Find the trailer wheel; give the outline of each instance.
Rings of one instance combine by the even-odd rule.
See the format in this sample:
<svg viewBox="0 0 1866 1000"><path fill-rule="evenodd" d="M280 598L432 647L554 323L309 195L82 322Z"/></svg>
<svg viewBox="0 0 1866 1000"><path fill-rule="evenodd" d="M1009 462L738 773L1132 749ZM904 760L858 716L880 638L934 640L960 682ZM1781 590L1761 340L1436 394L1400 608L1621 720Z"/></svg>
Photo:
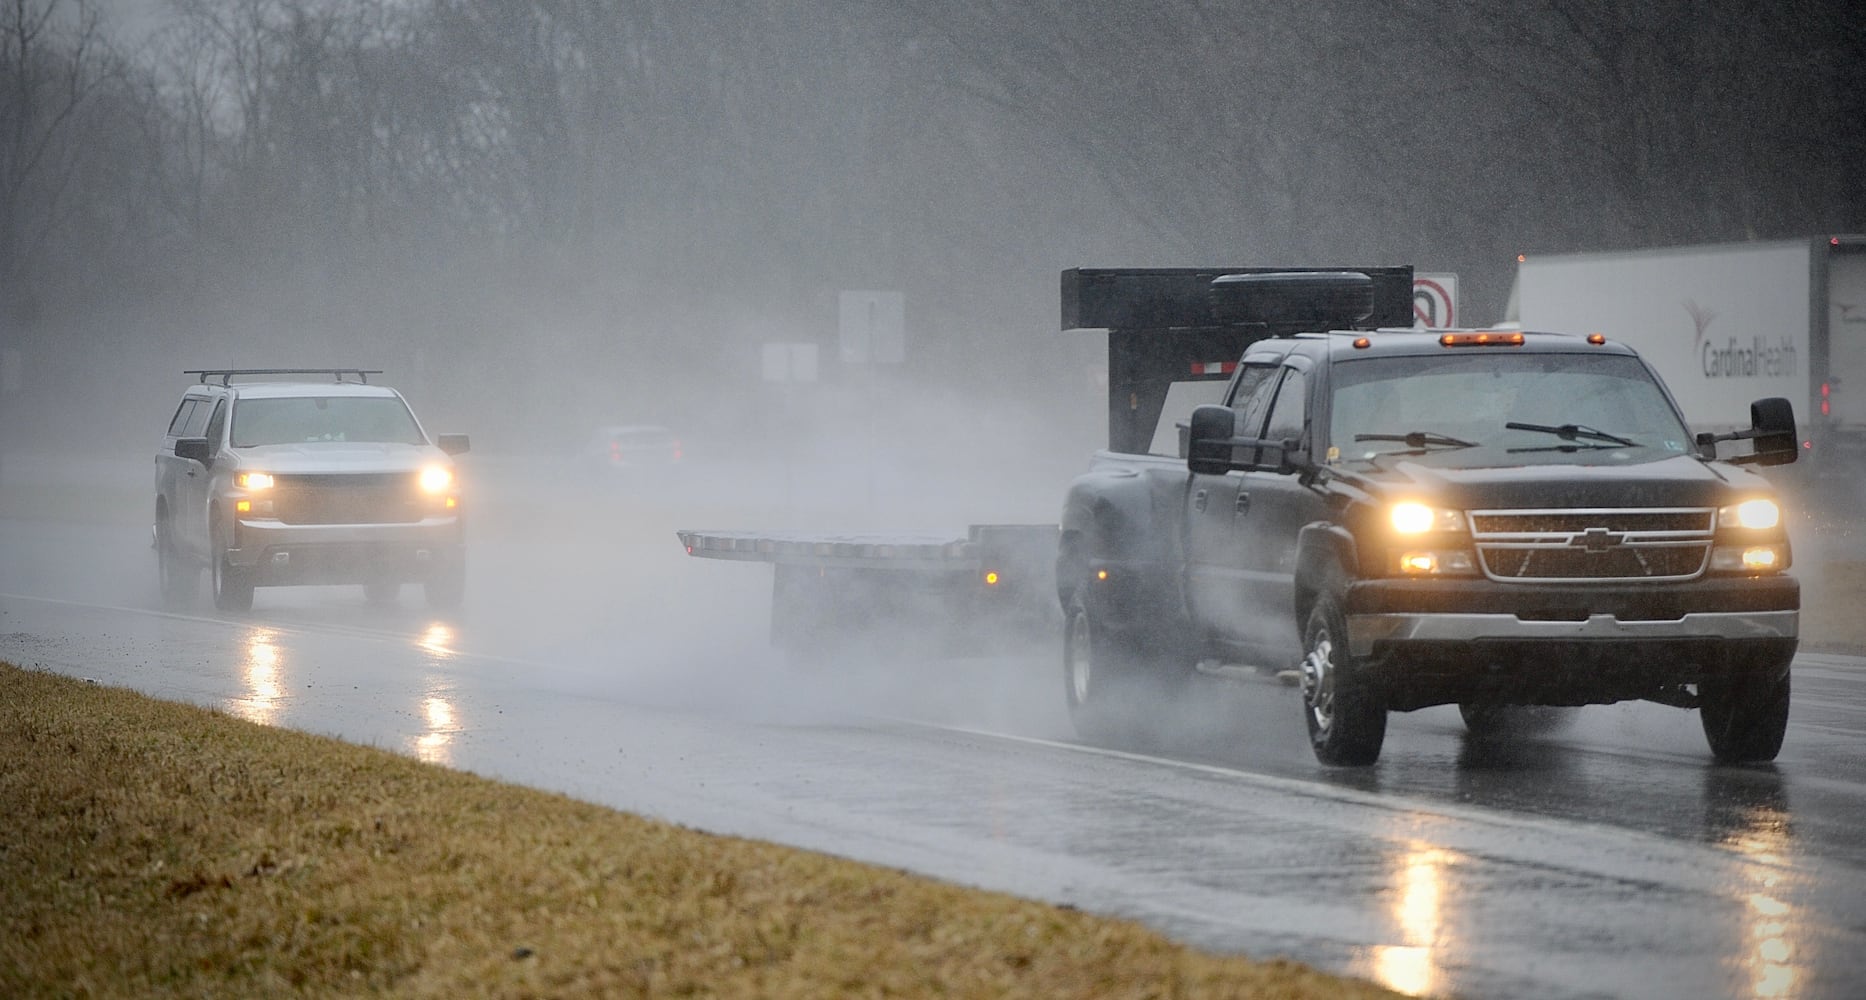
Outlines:
<svg viewBox="0 0 1866 1000"><path fill-rule="evenodd" d="M1706 678L1699 686L1701 723L1714 756L1721 763L1758 763L1772 761L1778 754L1785 735L1789 713L1791 684L1788 665L1750 664L1740 662L1732 663L1726 673Z"/></svg>
<svg viewBox="0 0 1866 1000"><path fill-rule="evenodd" d="M1379 758L1387 722L1386 708L1363 674L1361 666L1351 655L1345 617L1331 598L1322 597L1313 609L1304 632L1305 655L1301 667L1305 717L1314 754L1322 764L1341 766L1371 766Z"/></svg>

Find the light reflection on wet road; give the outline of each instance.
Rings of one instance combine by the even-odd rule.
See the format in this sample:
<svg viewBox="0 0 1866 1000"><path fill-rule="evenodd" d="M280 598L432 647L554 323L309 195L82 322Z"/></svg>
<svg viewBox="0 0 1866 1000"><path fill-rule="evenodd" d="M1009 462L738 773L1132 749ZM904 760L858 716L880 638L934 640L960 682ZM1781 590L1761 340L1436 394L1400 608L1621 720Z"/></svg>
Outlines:
<svg viewBox="0 0 1866 1000"><path fill-rule="evenodd" d="M1144 738L1118 748L1077 746L1063 712L1054 649L989 660L935 661L905 653L786 671L763 647L763 581L746 567L684 562L661 523L576 544L483 532L477 537L468 609L448 618L426 614L413 590L385 608L347 589L262 591L250 617L158 611L144 527L0 521L0 658L218 708L245 719L330 735L711 830L775 840L1141 920L1202 947L1300 960L1425 996L1855 997L1866 987L1866 662L1811 654L1797 662L1795 715L1782 757L1774 767L1713 767L1693 714L1646 704L1580 709L1547 733L1497 745L1470 741L1452 709L1395 715L1385 757L1371 770L1325 771L1309 756L1293 691L1271 682L1203 681Z"/></svg>

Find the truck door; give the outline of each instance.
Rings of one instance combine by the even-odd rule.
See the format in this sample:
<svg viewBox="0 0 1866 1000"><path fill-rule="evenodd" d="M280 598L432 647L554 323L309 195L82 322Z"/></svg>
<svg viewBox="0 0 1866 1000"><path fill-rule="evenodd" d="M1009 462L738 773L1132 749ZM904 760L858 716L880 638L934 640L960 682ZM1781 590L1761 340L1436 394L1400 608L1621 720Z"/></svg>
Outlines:
<svg viewBox="0 0 1866 1000"><path fill-rule="evenodd" d="M170 456L177 465L176 490L175 496L177 504L172 521L181 550L200 556L208 552L209 544L206 511L213 471L210 466L191 460ZM216 401L203 399L198 401L182 429L181 437L207 437L209 425L217 424L224 427L225 400ZM210 449L218 446L210 439Z"/></svg>
<svg viewBox="0 0 1866 1000"><path fill-rule="evenodd" d="M206 425L208 402L198 397L184 394L165 433L162 444L156 455L156 494L165 501L169 513L168 528L172 540L182 551L189 551L190 542L181 523L186 509L185 488L190 473L199 471L197 464L173 454L176 440L184 436L198 409L201 426Z"/></svg>
<svg viewBox="0 0 1866 1000"><path fill-rule="evenodd" d="M1252 612L1243 619L1246 629L1238 638L1252 664L1275 667L1293 665L1301 654L1301 638L1294 610L1294 581L1299 533L1302 527L1327 515L1322 497L1301 482L1297 473L1281 473L1273 465L1244 472L1236 499L1234 528L1243 592L1241 601ZM1313 378L1307 358L1292 357L1281 373L1262 436L1265 440L1297 440L1306 448L1312 440L1308 418ZM1267 450L1261 461L1276 462L1279 456Z"/></svg>
<svg viewBox="0 0 1866 1000"><path fill-rule="evenodd" d="M1194 620L1223 645L1233 646L1251 631L1243 570L1244 552L1235 529L1243 472L1235 469L1222 475L1191 474L1187 489L1184 519L1186 534L1186 589L1188 606ZM1236 415L1234 436L1259 438L1279 371L1277 365L1245 363L1226 401ZM1236 449L1233 462L1255 460L1254 449Z"/></svg>

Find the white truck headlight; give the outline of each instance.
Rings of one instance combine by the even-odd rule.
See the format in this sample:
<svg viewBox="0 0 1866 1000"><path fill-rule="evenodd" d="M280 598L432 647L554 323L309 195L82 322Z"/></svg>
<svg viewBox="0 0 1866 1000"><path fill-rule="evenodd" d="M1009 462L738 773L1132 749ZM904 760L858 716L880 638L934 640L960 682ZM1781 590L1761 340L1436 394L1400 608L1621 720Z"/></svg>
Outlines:
<svg viewBox="0 0 1866 1000"><path fill-rule="evenodd" d="M1413 535L1431 532L1460 532L1464 530L1464 520L1462 511L1450 509L1436 508L1414 501L1402 501L1389 507L1389 523L1395 533L1402 535Z"/></svg>
<svg viewBox="0 0 1866 1000"><path fill-rule="evenodd" d="M1757 498L1720 508L1718 512L1718 523L1720 527L1734 527L1748 529L1772 529L1781 524L1781 509L1773 499Z"/></svg>

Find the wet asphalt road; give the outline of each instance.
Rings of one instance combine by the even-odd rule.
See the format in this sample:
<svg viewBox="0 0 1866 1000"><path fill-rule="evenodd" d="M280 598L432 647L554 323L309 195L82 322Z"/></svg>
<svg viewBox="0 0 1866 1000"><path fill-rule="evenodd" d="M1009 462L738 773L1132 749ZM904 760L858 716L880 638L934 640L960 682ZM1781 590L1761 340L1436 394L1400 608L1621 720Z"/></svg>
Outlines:
<svg viewBox="0 0 1866 1000"><path fill-rule="evenodd" d="M1694 713L1645 704L1565 712L1548 731L1498 746L1469 742L1452 708L1394 715L1381 764L1364 770L1324 770L1308 755L1295 692L1272 681L1202 679L1185 704L1165 708L1148 739L1117 748L1079 745L1063 712L1057 651L1045 643L989 659L946 660L897 649L831 662L787 666L765 648L768 568L686 560L672 538L673 527L706 527L689 508L614 489L494 506L474 520L468 607L448 618L427 614L414 587L393 607L366 604L358 587L261 590L251 616L160 609L146 527L126 504L21 507L0 481L0 658L394 751L723 833L775 840L1143 921L1202 948L1303 961L1412 992L1480 997L1852 997L1866 987L1866 661L1814 653L1799 658L1790 736L1773 767L1713 767Z"/></svg>

